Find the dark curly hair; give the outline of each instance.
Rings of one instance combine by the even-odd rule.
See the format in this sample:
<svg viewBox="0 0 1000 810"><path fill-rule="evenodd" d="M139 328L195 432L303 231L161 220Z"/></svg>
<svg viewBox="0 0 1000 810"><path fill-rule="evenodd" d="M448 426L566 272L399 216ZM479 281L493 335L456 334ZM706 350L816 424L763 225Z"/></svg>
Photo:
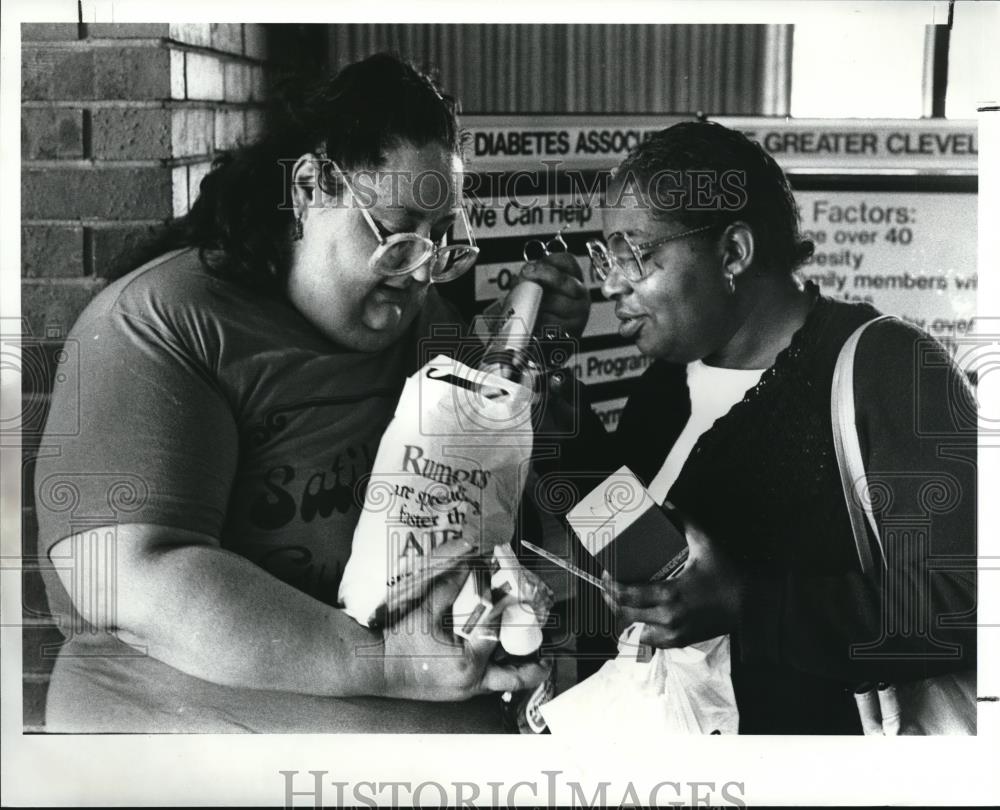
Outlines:
<svg viewBox="0 0 1000 810"><path fill-rule="evenodd" d="M631 180L637 181L641 188L657 190L649 199L655 218L675 220L688 227L715 226L709 233L717 232L733 222L743 221L752 229L755 238L756 264L778 272L792 272L812 255L813 243L801 237L799 211L786 177L772 157L758 144L737 131L713 122L692 121L680 123L656 133L633 149L617 170L614 182L620 187Z"/></svg>
<svg viewBox="0 0 1000 810"><path fill-rule="evenodd" d="M175 222L157 247L160 252L177 247L197 247L204 267L212 274L265 292L283 294L288 270L288 248L293 220L290 198L291 167L300 155L321 150L346 170L378 167L385 162L387 150L405 141L420 146L436 141L458 154L463 146L455 101L441 92L431 78L392 54L378 54L343 68L337 75L306 86L290 81L274 95L266 133L257 141L218 156L200 185L200 193L187 215Z"/></svg>

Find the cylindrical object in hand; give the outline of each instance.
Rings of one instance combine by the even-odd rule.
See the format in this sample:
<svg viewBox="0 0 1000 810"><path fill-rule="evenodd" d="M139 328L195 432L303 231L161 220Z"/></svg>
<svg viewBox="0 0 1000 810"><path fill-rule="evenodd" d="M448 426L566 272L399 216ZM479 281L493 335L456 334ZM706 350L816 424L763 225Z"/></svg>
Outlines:
<svg viewBox="0 0 1000 810"><path fill-rule="evenodd" d="M535 614L529 605L520 602L508 606L502 614L499 637L501 645L508 654L516 656L527 656L532 654L541 646L543 635Z"/></svg>
<svg viewBox="0 0 1000 810"><path fill-rule="evenodd" d="M533 333L544 290L539 284L529 281L521 281L509 294L503 313L503 319L491 343L491 348L502 349L522 346L526 340Z"/></svg>
<svg viewBox="0 0 1000 810"><path fill-rule="evenodd" d="M879 735L883 734L881 710L878 691L874 687L854 692L854 697L857 704L864 735Z"/></svg>
<svg viewBox="0 0 1000 810"><path fill-rule="evenodd" d="M523 281L512 290L505 304L502 322L490 342L479 367L483 370L520 383L533 365L528 352L531 336L534 330L543 293L541 286L534 282Z"/></svg>
<svg viewBox="0 0 1000 810"><path fill-rule="evenodd" d="M880 684L877 693L881 716L882 733L888 736L895 736L900 733L901 721L901 710L896 687L890 684Z"/></svg>

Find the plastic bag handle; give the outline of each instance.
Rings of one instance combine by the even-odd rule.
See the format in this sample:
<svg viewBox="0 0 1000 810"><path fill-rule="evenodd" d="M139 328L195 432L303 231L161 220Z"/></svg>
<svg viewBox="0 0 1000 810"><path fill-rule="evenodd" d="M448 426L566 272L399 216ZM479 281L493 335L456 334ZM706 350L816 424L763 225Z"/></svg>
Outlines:
<svg viewBox="0 0 1000 810"><path fill-rule="evenodd" d="M645 626L644 622L635 622L626 628L619 640L618 648L620 657L638 660L645 645L641 644L640 639Z"/></svg>

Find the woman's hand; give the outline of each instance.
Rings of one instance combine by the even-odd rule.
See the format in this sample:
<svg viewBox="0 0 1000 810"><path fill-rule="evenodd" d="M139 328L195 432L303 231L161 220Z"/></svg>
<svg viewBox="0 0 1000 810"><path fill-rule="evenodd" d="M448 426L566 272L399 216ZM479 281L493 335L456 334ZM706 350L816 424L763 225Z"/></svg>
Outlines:
<svg viewBox="0 0 1000 810"><path fill-rule="evenodd" d="M571 337L580 337L588 320L590 307L590 295L584 284L582 271L576 259L569 253L555 253L527 263L522 267L520 278L538 283L543 289L543 296L540 307L538 322L539 330L547 327L563 330Z"/></svg>
<svg viewBox="0 0 1000 810"><path fill-rule="evenodd" d="M638 622L646 623L639 643L661 648L685 646L731 632L737 627L742 605L743 577L730 557L699 528L686 518L684 524L689 547L689 558L681 572L670 579L642 584L621 584L604 575L605 599L626 625Z"/></svg>
<svg viewBox="0 0 1000 810"><path fill-rule="evenodd" d="M498 641L481 639L469 642L455 637L444 622L470 571L468 561L462 561L455 570L439 576L420 605L384 632L384 696L431 701L459 701L490 692L516 691L536 686L548 676L550 666L537 663L501 666L490 660ZM503 611L514 598L509 597L496 603L485 621L497 625Z"/></svg>

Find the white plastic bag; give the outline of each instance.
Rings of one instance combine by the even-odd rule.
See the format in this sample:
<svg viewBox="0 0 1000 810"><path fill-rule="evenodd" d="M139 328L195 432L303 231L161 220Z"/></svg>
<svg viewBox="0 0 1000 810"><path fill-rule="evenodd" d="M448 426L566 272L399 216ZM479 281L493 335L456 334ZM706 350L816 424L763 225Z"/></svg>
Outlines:
<svg viewBox="0 0 1000 810"><path fill-rule="evenodd" d="M367 488L364 508L354 533L351 553L340 584L339 598L347 613L363 624L382 624L420 598L445 558L473 551L488 554L511 539L532 445L530 410L532 391L504 379L479 371L440 355L407 379L393 418L381 440Z"/></svg>
<svg viewBox="0 0 1000 810"><path fill-rule="evenodd" d="M638 640L644 625L638 622L626 629L619 641L619 655L587 679L541 706L541 711L553 735L600 734L633 738L653 734L737 734L739 718L730 673L730 638L726 635L683 648L656 649L649 661L640 660Z"/></svg>

